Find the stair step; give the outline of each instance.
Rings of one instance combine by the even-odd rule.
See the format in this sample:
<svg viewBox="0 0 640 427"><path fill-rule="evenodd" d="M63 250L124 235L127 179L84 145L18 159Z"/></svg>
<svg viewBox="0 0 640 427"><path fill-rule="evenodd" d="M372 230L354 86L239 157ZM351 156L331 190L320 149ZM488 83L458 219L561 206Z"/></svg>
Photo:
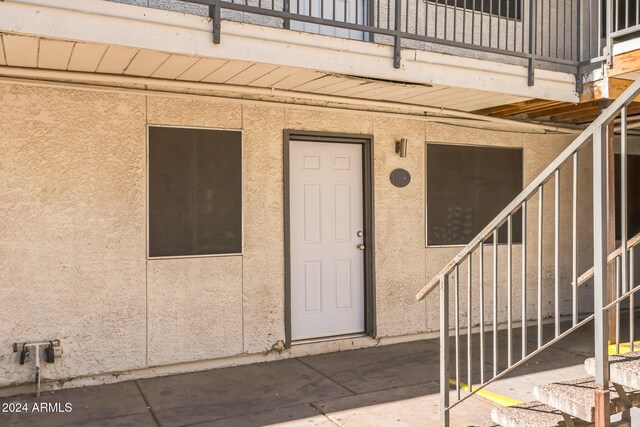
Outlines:
<svg viewBox="0 0 640 427"><path fill-rule="evenodd" d="M504 427L563 427L567 426L561 413L557 410L549 406L537 401L532 401L512 406L492 409L492 421ZM576 427L584 427L592 425L580 420L574 419L574 423Z"/></svg>
<svg viewBox="0 0 640 427"><path fill-rule="evenodd" d="M629 353L609 356L610 376L610 381L621 385L635 389L640 390L640 352ZM595 358L590 358L584 361L584 365L586 372L591 375L595 375Z"/></svg>
<svg viewBox="0 0 640 427"><path fill-rule="evenodd" d="M594 423L594 400L595 382L593 377L576 379L551 383L543 386L538 386L534 388L534 395L538 400L567 414L590 423ZM625 410L622 400L615 390L614 386L610 386L611 415ZM640 392L625 387L633 406L640 405Z"/></svg>

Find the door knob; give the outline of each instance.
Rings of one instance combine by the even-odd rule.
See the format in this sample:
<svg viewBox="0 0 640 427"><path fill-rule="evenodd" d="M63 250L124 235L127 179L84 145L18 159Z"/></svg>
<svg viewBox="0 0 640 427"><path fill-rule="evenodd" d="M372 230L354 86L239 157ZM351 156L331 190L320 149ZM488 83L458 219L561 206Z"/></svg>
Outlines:
<svg viewBox="0 0 640 427"><path fill-rule="evenodd" d="M365 249L365 245L363 244L358 244L357 247L358 250L364 251Z"/></svg>

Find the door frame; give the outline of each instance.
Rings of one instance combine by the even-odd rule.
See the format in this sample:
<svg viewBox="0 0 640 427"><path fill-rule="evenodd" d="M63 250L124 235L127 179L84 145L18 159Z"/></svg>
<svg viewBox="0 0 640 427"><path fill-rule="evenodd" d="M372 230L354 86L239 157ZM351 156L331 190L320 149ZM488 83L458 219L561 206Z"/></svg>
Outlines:
<svg viewBox="0 0 640 427"><path fill-rule="evenodd" d="M290 141L305 141L323 143L337 143L360 144L362 148L362 164L364 243L366 248L364 257L365 334L375 337L377 332L375 314L374 221L373 161L373 135L335 133L304 131L284 129L284 234L285 264L285 344L288 349L292 345L291 332L291 270L290 219Z"/></svg>

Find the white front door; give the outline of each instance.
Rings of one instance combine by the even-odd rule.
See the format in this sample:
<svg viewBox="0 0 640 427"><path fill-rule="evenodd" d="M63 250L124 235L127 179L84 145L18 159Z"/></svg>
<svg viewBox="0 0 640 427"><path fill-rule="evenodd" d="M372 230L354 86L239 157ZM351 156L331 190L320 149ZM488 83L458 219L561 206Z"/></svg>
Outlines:
<svg viewBox="0 0 640 427"><path fill-rule="evenodd" d="M363 196L363 148L361 144L290 141L289 161L290 203L291 332L292 340L297 340L363 332L365 328L364 261L364 244Z"/></svg>

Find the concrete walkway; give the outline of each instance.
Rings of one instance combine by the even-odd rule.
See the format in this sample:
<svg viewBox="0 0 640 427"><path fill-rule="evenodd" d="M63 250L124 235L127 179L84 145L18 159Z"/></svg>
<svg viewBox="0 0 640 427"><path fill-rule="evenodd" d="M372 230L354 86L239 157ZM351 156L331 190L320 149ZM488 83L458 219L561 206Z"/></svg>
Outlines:
<svg viewBox="0 0 640 427"><path fill-rule="evenodd" d="M16 414L0 413L0 426L48 427L59 426L207 426L211 427L232 426L433 426L438 425L439 349L437 339L400 344L187 374L45 393L38 402L72 403L72 412L50 414L38 413ZM577 333L567 341L545 352L491 387L492 391L519 400L530 400L533 386L555 380L584 376L581 363L589 356L593 331L588 328ZM451 426L475 426L487 423L494 404L482 398L473 396L451 411ZM0 399L0 405L5 402L27 403L30 409L35 399L31 396ZM477 381L479 350L474 350L473 377ZM506 344L504 332L499 332L500 348ZM514 345L519 350L519 341L516 335ZM468 382L464 371L461 382ZM528 341L536 339L534 331ZM461 358L461 365L466 364L466 359ZM461 344L467 346L463 336ZM491 371L487 364L485 372Z"/></svg>

